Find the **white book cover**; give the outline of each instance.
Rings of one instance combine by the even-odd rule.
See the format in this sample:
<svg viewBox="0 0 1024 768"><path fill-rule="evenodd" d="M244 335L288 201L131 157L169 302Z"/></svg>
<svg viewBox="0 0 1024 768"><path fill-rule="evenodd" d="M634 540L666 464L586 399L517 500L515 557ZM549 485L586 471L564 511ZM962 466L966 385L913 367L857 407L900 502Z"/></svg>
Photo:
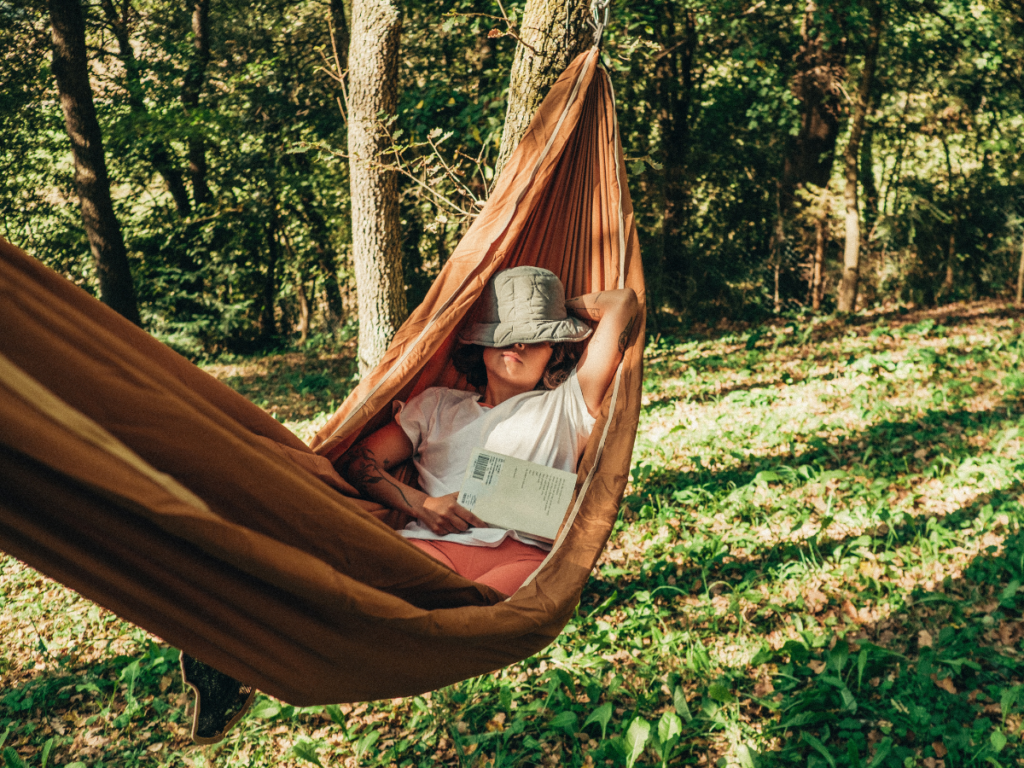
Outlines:
<svg viewBox="0 0 1024 768"><path fill-rule="evenodd" d="M471 456L457 502L489 525L515 530L539 539L553 541L571 501L576 481L576 474L477 448Z"/></svg>

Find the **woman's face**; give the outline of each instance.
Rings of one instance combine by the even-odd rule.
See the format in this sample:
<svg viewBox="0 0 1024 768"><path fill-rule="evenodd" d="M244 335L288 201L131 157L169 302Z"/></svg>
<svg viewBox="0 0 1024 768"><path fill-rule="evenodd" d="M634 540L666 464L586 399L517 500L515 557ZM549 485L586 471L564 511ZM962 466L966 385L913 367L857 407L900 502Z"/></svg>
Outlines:
<svg viewBox="0 0 1024 768"><path fill-rule="evenodd" d="M533 390L541 380L552 353L552 346L548 341L530 344L519 343L511 346L498 348L485 347L483 355L484 364L488 375L488 382L494 384L501 382L524 392Z"/></svg>

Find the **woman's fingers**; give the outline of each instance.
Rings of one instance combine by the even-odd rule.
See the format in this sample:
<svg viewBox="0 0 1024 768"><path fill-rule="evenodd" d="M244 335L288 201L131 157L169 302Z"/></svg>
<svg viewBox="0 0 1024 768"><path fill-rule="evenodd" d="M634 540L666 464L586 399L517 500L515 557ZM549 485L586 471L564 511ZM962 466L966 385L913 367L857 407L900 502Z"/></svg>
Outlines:
<svg viewBox="0 0 1024 768"><path fill-rule="evenodd" d="M440 535L462 532L471 527L478 527L484 525L474 514L457 503L457 494L453 493L442 497L428 498L424 503L423 507L433 514L425 521L434 533Z"/></svg>
<svg viewBox="0 0 1024 768"><path fill-rule="evenodd" d="M457 492L443 497L448 503L448 507L459 524L465 526L459 529L464 530L469 527L483 527L485 524L481 521L470 511L458 504L456 500L458 496Z"/></svg>

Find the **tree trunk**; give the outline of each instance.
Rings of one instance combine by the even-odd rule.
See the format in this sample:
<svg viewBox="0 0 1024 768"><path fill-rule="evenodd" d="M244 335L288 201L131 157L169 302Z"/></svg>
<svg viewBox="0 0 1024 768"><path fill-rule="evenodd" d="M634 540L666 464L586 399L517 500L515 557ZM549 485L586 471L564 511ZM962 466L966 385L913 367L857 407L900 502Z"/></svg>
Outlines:
<svg viewBox="0 0 1024 768"><path fill-rule="evenodd" d="M800 32L802 43L795 57L796 71L790 82L790 90L799 103L800 125L798 133L788 141L785 149L782 172L776 184L776 219L769 246L774 278L774 306L776 314L782 310L779 279L787 244L786 224L794 204L797 189L807 184L826 189L832 172L840 126L842 84L845 77L845 41L837 31L828 37L825 30L834 28L835 24L818 7L816 0L805 0Z"/></svg>
<svg viewBox="0 0 1024 768"><path fill-rule="evenodd" d="M839 312L852 312L856 309L859 275L860 238L860 219L858 201L858 174L857 161L866 118L870 105L882 25L882 13L881 0L869 0L871 23L868 42L849 141L844 154L846 221L843 274L839 289L837 308Z"/></svg>
<svg viewBox="0 0 1024 768"><path fill-rule="evenodd" d="M120 14L111 0L101 0L101 7L118 44L121 59L125 68L129 109L137 123L135 131L135 140L143 144L154 168L164 180L166 186L174 201L178 214L183 217L190 216L191 208L183 178L163 141L148 135L145 120L148 110L145 101L139 65L130 39L128 14L131 6L124 2Z"/></svg>
<svg viewBox="0 0 1024 768"><path fill-rule="evenodd" d="M306 281L307 275L304 269L297 269L295 289L299 307L298 328L300 335L298 342L299 346L304 346L309 336L311 310L307 294Z"/></svg>
<svg viewBox="0 0 1024 768"><path fill-rule="evenodd" d="M1019 307L1024 301L1024 241L1022 241L1021 253L1019 263L1016 296L1016 303Z"/></svg>
<svg viewBox="0 0 1024 768"><path fill-rule="evenodd" d="M770 254L773 272L773 305L775 314L779 314L782 308L779 287L779 282L782 260L786 245L785 219L783 211L783 194L781 187L777 187L775 224L770 242Z"/></svg>
<svg viewBox="0 0 1024 768"><path fill-rule="evenodd" d="M381 360L391 340L407 313L400 246L399 215L396 173L380 166L382 154L391 144L387 128L377 115L393 116L397 103L398 48L401 28L401 13L395 0L355 0L353 4L352 33L349 55L349 111L348 115L353 259L358 298L360 374L368 372Z"/></svg>
<svg viewBox="0 0 1024 768"><path fill-rule="evenodd" d="M348 53L350 42L350 30L343 0L330 0L330 9L331 25L333 33L331 55L337 57L338 73L343 75L348 70Z"/></svg>
<svg viewBox="0 0 1024 768"><path fill-rule="evenodd" d="M815 221L816 241L812 267L811 286L811 296L812 308L815 312L820 310L823 296L823 277L825 250L829 235L829 223L830 207L827 196Z"/></svg>
<svg viewBox="0 0 1024 768"><path fill-rule="evenodd" d="M796 56L797 70L790 83L791 91L800 104L800 129L787 145L779 188L781 215L786 216L793 201L796 188L800 185L809 183L819 187L827 186L832 170L840 125L842 83L846 74L844 63L844 41L827 38L824 31L829 25L821 18L815 0L806 0L801 29L802 44Z"/></svg>
<svg viewBox="0 0 1024 768"><path fill-rule="evenodd" d="M279 224L278 213L276 200L272 200L267 232L267 245L268 259L263 284L263 298L260 323L262 341L267 342L278 333L275 315L277 294L277 267L280 262Z"/></svg>
<svg viewBox="0 0 1024 768"><path fill-rule="evenodd" d="M874 128L868 124L865 129L862 141L860 160L860 182L863 187L866 229L870 232L878 218L880 212L878 187L875 180L873 157L873 148Z"/></svg>
<svg viewBox="0 0 1024 768"><path fill-rule="evenodd" d="M191 24L193 36L193 56L184 77L181 98L186 115L194 118L206 77L206 71L210 57L209 20L209 0L192 0ZM196 125L191 125L189 132L188 145L189 173L192 183L193 199L197 207L212 201L212 197L207 181L206 147L204 138Z"/></svg>
<svg viewBox="0 0 1024 768"><path fill-rule="evenodd" d="M495 177L499 174L526 131L540 103L550 87L573 59L592 44L592 32L587 22L590 13L588 0L527 0L520 29L520 42L517 46L511 71L506 114L501 143L496 163Z"/></svg>
<svg viewBox="0 0 1024 768"><path fill-rule="evenodd" d="M681 22L674 16L672 6L667 5L665 24L659 28L658 42L662 49L655 68L654 81L657 109L656 115L662 134L663 166L659 174L661 185L656 203L662 214L657 240L660 248L654 259L651 306L657 308L662 302L667 281L676 278L685 286L683 296L693 289L696 281L686 247L686 228L691 205L691 179L688 168L693 105L698 84L695 75L695 57L699 41L695 11L684 9Z"/></svg>
<svg viewBox="0 0 1024 768"><path fill-rule="evenodd" d="M75 188L79 197L84 224L92 253L96 261L101 301L134 323L141 324L123 235L113 207L99 124L97 119L89 77L85 40L85 22L79 0L50 0L49 9L52 27L53 51L52 67L56 80L67 132L71 141L75 170Z"/></svg>

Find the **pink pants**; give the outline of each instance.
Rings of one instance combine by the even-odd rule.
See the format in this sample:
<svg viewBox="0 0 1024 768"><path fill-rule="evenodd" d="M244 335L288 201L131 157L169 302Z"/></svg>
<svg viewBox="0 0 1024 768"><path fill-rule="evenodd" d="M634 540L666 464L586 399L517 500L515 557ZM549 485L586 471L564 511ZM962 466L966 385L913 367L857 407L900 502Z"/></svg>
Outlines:
<svg viewBox="0 0 1024 768"><path fill-rule="evenodd" d="M525 544L507 537L498 547L473 546L446 541L413 539L406 539L412 544L462 576L491 587L507 595L512 595L537 568L548 553L537 547Z"/></svg>

